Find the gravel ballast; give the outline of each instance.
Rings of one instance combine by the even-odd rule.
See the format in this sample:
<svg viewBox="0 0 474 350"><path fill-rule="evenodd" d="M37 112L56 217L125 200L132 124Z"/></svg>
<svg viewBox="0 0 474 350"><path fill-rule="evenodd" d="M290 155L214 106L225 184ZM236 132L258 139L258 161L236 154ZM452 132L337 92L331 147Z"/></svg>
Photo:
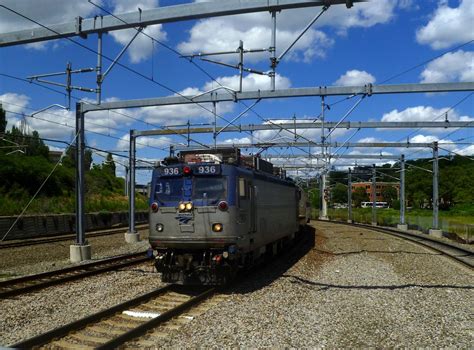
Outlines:
<svg viewBox="0 0 474 350"><path fill-rule="evenodd" d="M471 348L474 339L472 319L473 297L473 275L472 271L432 251L394 237L364 229L319 222L313 223L317 230L316 246L290 268L280 261L267 267L251 278L225 301L181 329L173 337L163 340L157 340L157 346L178 348L187 347L251 347L316 347L344 348L351 347L442 347ZM270 277L275 270L280 270L277 278Z"/></svg>
<svg viewBox="0 0 474 350"><path fill-rule="evenodd" d="M432 347L470 348L474 340L472 319L474 274L471 269L464 267L437 253L401 239L366 229L313 221L316 231L315 246L308 245L304 251L292 259L285 256L260 269L228 292L228 297L164 339L156 339L156 346L166 348L251 347L331 347ZM0 301L0 344L8 345L121 302L160 286L159 275L151 272L150 266L144 265L124 271L113 272L60 286L47 288L40 292ZM103 251L113 251L117 249L110 246Z"/></svg>

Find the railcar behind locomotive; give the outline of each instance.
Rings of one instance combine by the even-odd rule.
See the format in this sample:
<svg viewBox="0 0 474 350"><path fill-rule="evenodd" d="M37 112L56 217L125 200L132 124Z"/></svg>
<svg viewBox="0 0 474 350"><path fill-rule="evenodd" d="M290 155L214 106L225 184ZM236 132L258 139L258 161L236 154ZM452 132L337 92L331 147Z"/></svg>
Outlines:
<svg viewBox="0 0 474 350"><path fill-rule="evenodd" d="M150 233L149 240L154 253L156 267L165 282L189 284L223 284L232 279L239 269L250 267L265 256L276 252L281 246L295 237L299 228L298 211L298 199L299 192L293 181L273 175L272 165L257 157L242 157L238 149L233 148L224 150L182 151L178 158L167 158L165 165L155 169L152 177L150 203Z"/></svg>

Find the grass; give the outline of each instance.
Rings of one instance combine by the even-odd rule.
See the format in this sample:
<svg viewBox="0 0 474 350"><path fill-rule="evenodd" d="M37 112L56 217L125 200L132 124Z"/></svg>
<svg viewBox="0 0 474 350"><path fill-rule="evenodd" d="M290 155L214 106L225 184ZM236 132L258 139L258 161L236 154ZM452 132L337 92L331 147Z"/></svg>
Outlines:
<svg viewBox="0 0 474 350"><path fill-rule="evenodd" d="M25 215L39 214L48 214L71 213L75 212L75 197L57 196L59 197L38 197L32 202ZM113 195L106 196L102 195L92 195L85 198L85 209L87 213L96 212L115 212L128 210L128 200L127 196ZM19 215L30 199L24 198L15 198L8 196L0 196L0 216ZM148 206L147 202L147 198L141 195L136 195L136 210L146 210Z"/></svg>
<svg viewBox="0 0 474 350"><path fill-rule="evenodd" d="M470 241L474 236L474 208L471 204L447 211L439 210L439 225L442 230L446 232L453 233L466 240ZM426 209L412 209L406 211L405 220L410 226L426 232L433 227L432 218L432 210ZM376 209L377 224L385 226L396 226L400 221L400 215L399 210L391 209ZM364 223L372 223L372 208L353 208L353 217L354 221ZM348 219L348 209L335 209L329 208L328 215L330 219L342 220L344 221ZM319 213L318 209L313 209L313 217L317 217Z"/></svg>

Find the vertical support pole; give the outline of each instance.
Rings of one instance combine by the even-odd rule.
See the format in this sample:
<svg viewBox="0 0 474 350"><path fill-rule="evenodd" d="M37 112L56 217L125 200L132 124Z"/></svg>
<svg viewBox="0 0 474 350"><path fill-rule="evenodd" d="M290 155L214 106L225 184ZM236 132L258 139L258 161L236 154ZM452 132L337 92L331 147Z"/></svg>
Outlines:
<svg viewBox="0 0 474 350"><path fill-rule="evenodd" d="M376 166L377 165L373 164L372 175L372 184L371 188L372 204L372 224L373 226L377 226L376 207Z"/></svg>
<svg viewBox="0 0 474 350"><path fill-rule="evenodd" d="M189 148L190 144L190 121L188 118L187 125L187 145Z"/></svg>
<svg viewBox="0 0 474 350"><path fill-rule="evenodd" d="M97 104L101 104L101 96L102 76L102 34L100 31L98 34L98 44L97 57L96 78L97 87L96 88L96 100Z"/></svg>
<svg viewBox="0 0 474 350"><path fill-rule="evenodd" d="M400 222L397 226L397 228L403 230L407 230L408 226L405 222L405 204L406 206L405 199L405 157L402 153L400 160L401 169L400 176Z"/></svg>
<svg viewBox="0 0 474 350"><path fill-rule="evenodd" d="M326 178L327 164L326 161L322 169L321 180L321 201L320 220L328 220L327 211L327 207L328 191L326 187ZM322 143L321 150L323 160L328 160L325 157L325 148L324 125L325 103L324 95L322 96L321 99L321 143Z"/></svg>
<svg viewBox="0 0 474 350"><path fill-rule="evenodd" d="M84 178L85 174L84 163L85 136L84 123L84 114L82 111L82 103L76 103L76 182L76 194L75 192L76 200L76 239L75 244L70 246L70 262L79 262L85 260L89 260L91 257L91 247L87 243L85 235L85 224L84 201Z"/></svg>
<svg viewBox="0 0 474 350"><path fill-rule="evenodd" d="M238 47L240 57L239 66L239 76L240 80L239 85L239 92L242 92L243 86L243 69L244 61L243 42L241 39L239 42L239 49Z"/></svg>
<svg viewBox="0 0 474 350"><path fill-rule="evenodd" d="M125 185L124 192L125 196L128 196L129 192L128 193L129 185L129 168L128 166L124 166L125 170Z"/></svg>
<svg viewBox="0 0 474 350"><path fill-rule="evenodd" d="M128 243L139 242L139 233L137 233L135 226L135 186L136 188L135 179L136 151L136 137L132 128L130 131L129 156L129 229L127 233L126 231L125 238L126 242Z"/></svg>
<svg viewBox="0 0 474 350"><path fill-rule="evenodd" d="M68 102L67 106L69 110L71 107L71 102L72 82L72 75L71 70L72 72L72 66L70 62L67 63L66 72L66 87ZM77 124L76 126L76 133L77 131ZM77 110L76 108L76 112L77 114ZM77 104L76 107L77 109Z"/></svg>
<svg viewBox="0 0 474 350"><path fill-rule="evenodd" d="M442 237L442 232L439 228L439 220L438 216L439 206L439 196L438 189L439 175L438 152L438 142L435 141L433 144L433 204L432 202L433 210L433 227L428 231L432 236Z"/></svg>
<svg viewBox="0 0 474 350"><path fill-rule="evenodd" d="M213 112L214 116L213 135L214 145L214 149L217 149L217 118L216 103L217 102L213 101Z"/></svg>
<svg viewBox="0 0 474 350"><path fill-rule="evenodd" d="M273 91L275 90L276 68L277 64L276 57L276 11L272 11L271 13L272 19L272 24L271 45L270 49L271 55L271 59L270 57L272 72L270 73L271 79L271 90Z"/></svg>
<svg viewBox="0 0 474 350"><path fill-rule="evenodd" d="M348 170L348 213L348 223L352 223L353 222L352 205L352 173L350 167Z"/></svg>

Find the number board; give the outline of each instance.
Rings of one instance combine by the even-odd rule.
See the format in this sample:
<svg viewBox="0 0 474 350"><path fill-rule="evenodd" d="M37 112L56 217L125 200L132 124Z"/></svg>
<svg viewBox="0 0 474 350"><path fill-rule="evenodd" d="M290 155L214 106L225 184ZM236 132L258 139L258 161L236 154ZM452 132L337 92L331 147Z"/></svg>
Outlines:
<svg viewBox="0 0 474 350"><path fill-rule="evenodd" d="M221 173L221 169L219 165L199 165L194 167L194 174L199 175L218 175Z"/></svg>
<svg viewBox="0 0 474 350"><path fill-rule="evenodd" d="M162 176L178 176L182 174L182 169L178 167L166 167L160 169L160 172Z"/></svg>

